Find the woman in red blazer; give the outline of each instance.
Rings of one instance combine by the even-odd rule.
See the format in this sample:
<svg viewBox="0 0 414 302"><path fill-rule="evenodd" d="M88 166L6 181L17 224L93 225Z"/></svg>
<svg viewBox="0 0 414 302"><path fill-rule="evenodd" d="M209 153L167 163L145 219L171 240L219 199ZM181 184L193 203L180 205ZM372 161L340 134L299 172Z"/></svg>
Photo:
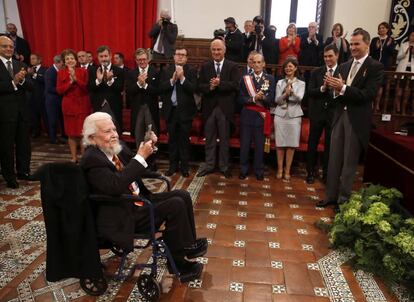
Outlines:
<svg viewBox="0 0 414 302"><path fill-rule="evenodd" d="M287 28L286 31L286 36L281 38L279 41L279 65L283 65L283 64L287 58L292 56L293 57L297 59L298 59L299 54L300 50L300 37L297 36L297 31L295 23L290 23Z"/></svg>
<svg viewBox="0 0 414 302"><path fill-rule="evenodd" d="M81 155L83 152L83 147L81 143L82 129L84 120L92 111L87 89L88 77L88 73L86 69L77 67L76 53L70 49L65 49L61 55L63 61L66 67L58 72L57 79L57 84L56 88L57 92L63 96L62 101L62 111L64 119L64 125L65 131L68 136L68 142L73 162L77 162L77 146L80 145Z"/></svg>

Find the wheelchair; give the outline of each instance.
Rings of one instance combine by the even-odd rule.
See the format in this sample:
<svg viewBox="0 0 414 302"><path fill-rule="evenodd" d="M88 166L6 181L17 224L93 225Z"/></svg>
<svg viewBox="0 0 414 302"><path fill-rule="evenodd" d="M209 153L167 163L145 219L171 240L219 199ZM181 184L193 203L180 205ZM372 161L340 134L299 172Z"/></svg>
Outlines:
<svg viewBox="0 0 414 302"><path fill-rule="evenodd" d="M154 208L151 201L141 196L130 195L112 196L93 194L88 194L87 182L80 167L73 163L48 163L39 168L33 176L33 180L41 180L41 196L48 244L46 276L49 281L56 281L64 278L75 277L80 279L80 286L87 294L95 296L103 294L108 286L104 275L118 281L122 281L132 276L137 268L142 271L136 282L140 294L148 301L157 301L161 293L160 285L156 279L159 262L163 258L168 260L171 271L180 279L180 275L168 248L161 237L156 238L156 234L161 231L155 228ZM151 261L136 264L125 274L128 254L132 251L125 251L106 240L96 235L94 220L93 205L100 202L132 202L148 209L150 219L149 232L145 233L134 234L134 239L140 239L147 243L134 245L134 249L145 249L151 246L152 252ZM88 272L80 272L83 268L79 267L77 271L71 270L67 272L61 272L62 268L55 262L48 264L49 256L54 257L57 249L53 242L57 240L63 241L70 240L67 236L73 236L72 232L58 231L55 229L64 229L68 226L59 226L63 223L56 217L75 217L77 211L82 212L83 225L89 225L88 233L93 233L87 238L82 239L96 251L91 251L93 256L84 261L84 266L90 266L89 262L93 262L93 257L97 254L99 265L98 269L102 272L103 265L100 261L99 249L109 249L117 256L121 258L119 266L115 274L103 274L97 277L96 270L94 275L89 277ZM168 179L158 173L150 172L142 178L156 178L165 182L169 192L170 184ZM70 205L66 205L67 200L71 201L76 192L81 194L80 199L84 198L84 202L74 202ZM51 185L54 191L59 191L60 200L56 199L56 194L50 192ZM84 236L83 232L74 239L79 241L79 236ZM83 255L85 250L82 244L81 248ZM64 254L66 249L57 251ZM53 271L58 274L52 276ZM49 247L54 250L49 251ZM68 265L62 269L67 269Z"/></svg>

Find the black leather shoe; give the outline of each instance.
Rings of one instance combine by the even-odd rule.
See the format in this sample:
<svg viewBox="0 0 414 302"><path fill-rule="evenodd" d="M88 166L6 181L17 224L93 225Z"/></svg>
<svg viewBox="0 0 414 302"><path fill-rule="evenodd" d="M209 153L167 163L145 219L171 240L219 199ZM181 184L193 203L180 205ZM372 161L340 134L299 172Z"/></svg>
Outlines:
<svg viewBox="0 0 414 302"><path fill-rule="evenodd" d="M206 238L202 238L198 239L192 244L191 245L184 248L184 252L187 258L191 259L195 258L200 257L206 254L208 247L208 243Z"/></svg>
<svg viewBox="0 0 414 302"><path fill-rule="evenodd" d="M15 189L19 188L19 185L17 181L15 180L10 180L12 181L7 181L7 188Z"/></svg>
<svg viewBox="0 0 414 302"><path fill-rule="evenodd" d="M336 201L326 200L322 200L320 201L315 205L318 207L325 207L331 205L337 205L337 202Z"/></svg>
<svg viewBox="0 0 414 302"><path fill-rule="evenodd" d="M314 173L313 172L309 172L307 175L306 179L306 183L309 184L313 184L315 181Z"/></svg>
<svg viewBox="0 0 414 302"><path fill-rule="evenodd" d="M264 180L264 176L262 175L256 175L256 179L260 181L263 181Z"/></svg>
<svg viewBox="0 0 414 302"><path fill-rule="evenodd" d="M28 173L18 173L17 175L17 179L22 180L30 180L31 175Z"/></svg>
<svg viewBox="0 0 414 302"><path fill-rule="evenodd" d="M229 169L226 170L222 172L226 179L228 179L232 177L232 175Z"/></svg>
<svg viewBox="0 0 414 302"><path fill-rule="evenodd" d="M170 169L166 171L164 175L169 177L175 174L176 172L176 170L170 170Z"/></svg>
<svg viewBox="0 0 414 302"><path fill-rule="evenodd" d="M187 171L183 171L185 172L181 172L182 176L186 178L189 177L189 172Z"/></svg>
<svg viewBox="0 0 414 302"><path fill-rule="evenodd" d="M193 262L185 260L181 260L179 261L175 260L175 264L179 273L179 279L182 283L191 281L200 278L203 268L203 264L197 262ZM169 263L168 262L168 267L169 273L174 273Z"/></svg>
<svg viewBox="0 0 414 302"><path fill-rule="evenodd" d="M247 178L247 175L243 173L240 173L239 175L239 179L242 180L243 180Z"/></svg>
<svg viewBox="0 0 414 302"><path fill-rule="evenodd" d="M198 172L196 176L198 177L202 177L212 173L215 171L206 169L205 170L201 170L199 173Z"/></svg>

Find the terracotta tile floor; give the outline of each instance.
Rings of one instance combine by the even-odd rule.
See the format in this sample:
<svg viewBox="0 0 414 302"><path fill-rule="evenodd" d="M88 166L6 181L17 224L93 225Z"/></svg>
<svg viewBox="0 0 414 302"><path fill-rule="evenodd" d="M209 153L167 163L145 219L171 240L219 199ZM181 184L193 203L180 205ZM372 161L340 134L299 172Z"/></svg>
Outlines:
<svg viewBox="0 0 414 302"><path fill-rule="evenodd" d="M371 279L370 288L363 288L350 267L338 264L341 278L333 281L328 269L336 267L323 260L332 254L327 236L313 225L320 217L329 222L333 217L333 210L316 208L315 202L323 196L323 186L319 181L312 185L305 185L303 170L296 167L291 181L276 180L274 168L268 168L265 181L257 181L253 176L241 181L235 177L227 179L216 173L203 178L193 177L198 168L198 163L192 163L190 179L184 179L177 175L172 176L172 184L191 191L196 198L195 213L198 236L209 238L210 244L208 252L200 261L206 263L201 279L189 284L181 284L171 276L164 274L162 281L163 294L160 301L232 301L255 301L398 301L379 280ZM4 181L0 183L0 301L136 301L140 299L135 287L137 271L132 279L119 284L112 282L106 294L98 299L86 296L80 288L75 278L56 283L48 283L45 279L45 237L40 205L39 184L23 182L19 194L5 190ZM32 169L45 162L69 159L65 146L49 146L42 142L34 145ZM148 260L149 251L144 251L131 260ZM112 269L119 261L115 256L106 261ZM160 160L160 172L167 169L166 161ZM335 287L340 280L344 282L340 287ZM108 258L108 253L104 251L103 258ZM237 167L232 174L237 175Z"/></svg>

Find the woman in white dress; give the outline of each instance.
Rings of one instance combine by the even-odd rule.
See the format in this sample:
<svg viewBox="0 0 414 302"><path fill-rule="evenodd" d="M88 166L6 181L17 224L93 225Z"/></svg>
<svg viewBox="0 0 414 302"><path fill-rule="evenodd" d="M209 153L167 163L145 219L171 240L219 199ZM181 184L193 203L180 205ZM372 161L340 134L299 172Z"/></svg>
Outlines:
<svg viewBox="0 0 414 302"><path fill-rule="evenodd" d="M285 78L278 81L276 87L276 95L275 100L276 104L274 122L277 157L277 178L280 179L283 175L284 159L286 154L286 163L284 171L284 179L290 180L290 172L292 161L294 156L295 148L299 147L300 134L301 130L301 118L303 114L301 107L301 102L305 92L305 82L298 79L298 61L293 57L288 57L283 64L282 69L282 74Z"/></svg>

